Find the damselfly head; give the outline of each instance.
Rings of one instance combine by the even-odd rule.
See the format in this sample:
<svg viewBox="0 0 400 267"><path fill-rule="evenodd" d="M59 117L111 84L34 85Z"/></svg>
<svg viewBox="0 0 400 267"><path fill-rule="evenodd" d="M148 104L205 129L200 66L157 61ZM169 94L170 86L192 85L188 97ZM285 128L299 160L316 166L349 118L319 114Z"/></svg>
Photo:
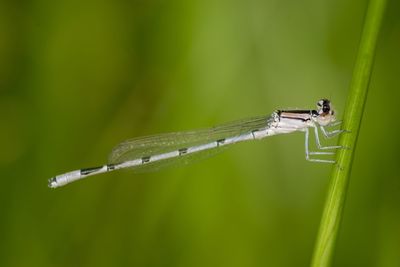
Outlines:
<svg viewBox="0 0 400 267"><path fill-rule="evenodd" d="M317 111L318 115L317 118L317 122L321 125L327 125L335 121L336 120L335 116L335 112L332 106L331 107L331 102L327 99L322 99L317 102Z"/></svg>
<svg viewBox="0 0 400 267"><path fill-rule="evenodd" d="M318 110L317 108L318 114L328 114L330 112L331 108L330 101L327 99L322 99L318 101L317 104Z"/></svg>

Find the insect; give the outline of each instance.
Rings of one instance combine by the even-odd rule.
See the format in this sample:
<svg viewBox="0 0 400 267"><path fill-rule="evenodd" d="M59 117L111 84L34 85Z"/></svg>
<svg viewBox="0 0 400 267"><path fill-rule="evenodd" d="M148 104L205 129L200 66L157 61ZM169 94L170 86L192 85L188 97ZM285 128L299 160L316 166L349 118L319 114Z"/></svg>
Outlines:
<svg viewBox="0 0 400 267"><path fill-rule="evenodd" d="M334 163L334 160L311 158L312 155L331 155L335 152L323 151L341 148L341 146L321 146L318 128L326 139L344 132L344 130L335 130L329 131L325 127L338 125L342 122L336 120L334 111L328 99L322 99L317 102L317 110L276 110L271 115L252 118L233 122L207 129L163 134L136 138L121 143L112 150L108 164L102 166L77 170L62 174L49 179L49 187L56 188L87 177L116 170L130 168L140 170L152 170L161 168L165 166L181 162L189 162L200 155L211 154L231 145L240 142L265 138L273 135L284 134L300 131L305 133L305 156L308 161L328 163ZM314 130L317 148L321 151L309 151L310 128Z"/></svg>

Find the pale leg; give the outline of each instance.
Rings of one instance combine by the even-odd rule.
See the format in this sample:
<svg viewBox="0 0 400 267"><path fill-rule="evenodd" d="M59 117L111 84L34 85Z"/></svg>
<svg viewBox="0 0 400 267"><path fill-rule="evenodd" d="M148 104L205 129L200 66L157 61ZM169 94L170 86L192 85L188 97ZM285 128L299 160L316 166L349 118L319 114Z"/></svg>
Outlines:
<svg viewBox="0 0 400 267"><path fill-rule="evenodd" d="M340 146L322 146L320 142L318 128L316 127L314 127L315 136L316 140L316 142L318 149L324 150L325 149L337 149L342 147ZM324 130L322 130L323 129L321 125L321 129L322 131L324 134ZM324 136L326 136L325 133Z"/></svg>
<svg viewBox="0 0 400 267"><path fill-rule="evenodd" d="M313 152L309 151L309 130L307 127L305 130L305 150L306 160L313 162L331 163L335 163L336 162L332 160L316 159L312 159L311 160L310 155L331 155L335 153L331 152Z"/></svg>

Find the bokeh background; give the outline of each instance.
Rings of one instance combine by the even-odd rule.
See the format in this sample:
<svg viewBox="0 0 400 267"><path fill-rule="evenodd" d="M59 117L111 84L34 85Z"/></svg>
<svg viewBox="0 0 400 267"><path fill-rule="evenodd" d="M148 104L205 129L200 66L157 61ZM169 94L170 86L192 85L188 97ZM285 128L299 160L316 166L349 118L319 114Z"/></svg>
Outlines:
<svg viewBox="0 0 400 267"><path fill-rule="evenodd" d="M207 127L233 120L270 113L277 108L313 108L320 97L331 98L340 116L343 112L367 3L363 0L243 1L184 1L180 0L120 1L21 1L1 0L0 5L0 107L1 121L0 142L0 266L275 266L309 266L332 166L304 161L303 134L278 136L262 141L239 144L215 157L190 165L151 173L139 174L122 171L94 177L54 190L47 188L47 179L62 172L104 164L112 147L125 139L150 134ZM400 4L394 0L389 2L378 46L376 61L353 168L343 222L334 259L334 266L400 266L400 213L399 136Z"/></svg>

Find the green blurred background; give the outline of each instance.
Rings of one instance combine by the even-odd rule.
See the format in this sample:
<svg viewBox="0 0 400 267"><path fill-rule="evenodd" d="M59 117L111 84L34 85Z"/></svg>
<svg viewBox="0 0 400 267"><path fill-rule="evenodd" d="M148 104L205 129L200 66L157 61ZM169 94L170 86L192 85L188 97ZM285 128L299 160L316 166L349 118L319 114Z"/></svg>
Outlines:
<svg viewBox="0 0 400 267"><path fill-rule="evenodd" d="M105 163L112 147L124 139L150 134L207 127L232 120L271 113L276 108L313 108L320 97L331 98L340 115L343 111L357 49L367 2L363 0L243 1L185 1L181 0L119 1L19 1L1 0L0 5L0 112L1 116L0 189L0 266L309 266L332 166L304 161L303 134L274 137L263 141L239 144L213 158L187 166L145 174L118 172L93 177L56 190L47 188L47 178L78 168L95 166ZM400 266L400 216L399 133L400 3L394 0L389 2L380 38L374 71L354 163L343 222L334 259L334 266Z"/></svg>

